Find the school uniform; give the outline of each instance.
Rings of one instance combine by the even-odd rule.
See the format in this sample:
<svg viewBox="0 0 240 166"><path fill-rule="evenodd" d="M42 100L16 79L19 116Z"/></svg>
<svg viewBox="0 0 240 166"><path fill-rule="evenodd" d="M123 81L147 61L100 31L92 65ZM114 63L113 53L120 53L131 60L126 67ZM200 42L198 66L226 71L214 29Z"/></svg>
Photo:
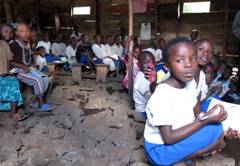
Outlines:
<svg viewBox="0 0 240 166"><path fill-rule="evenodd" d="M163 139L162 135L159 129L160 126L164 126L168 125L172 126L173 130L177 129L186 125L193 122L195 118L193 109L195 104L194 99L193 93L191 93L186 88L178 89L164 83L158 85L150 99L147 105L146 109L147 117L147 121L145 126L144 135L145 140L144 143L144 147L146 155L151 164L155 166L164 165L171 165L176 163L182 160L196 152L207 147L209 145L213 143L218 139L219 139L222 133L222 126L218 124L207 125L194 133L183 139L175 143L171 144L166 144Z"/></svg>
<svg viewBox="0 0 240 166"><path fill-rule="evenodd" d="M139 71L136 76L136 77L134 81L133 96L135 104L135 111L141 113L146 119L146 106L149 99L151 95L150 88L150 81L146 79L144 73L141 71Z"/></svg>
<svg viewBox="0 0 240 166"><path fill-rule="evenodd" d="M118 56L115 52L115 51L112 46L114 45L110 46L109 44L105 44L107 45L104 45L103 50L104 50L104 54L106 54L106 56L110 57L113 59L107 58L105 59L108 59L113 62L110 63L110 70L112 71L117 69L118 68L119 70L120 62L120 57L118 57Z"/></svg>
<svg viewBox="0 0 240 166"><path fill-rule="evenodd" d="M54 55L61 56L65 56L66 54L66 44L62 42L59 43L55 42L52 44L52 52Z"/></svg>
<svg viewBox="0 0 240 166"><path fill-rule="evenodd" d="M36 65L39 66L39 70L41 71L45 68L47 67L47 63L46 58L39 55L37 55L36 60Z"/></svg>
<svg viewBox="0 0 240 166"><path fill-rule="evenodd" d="M23 99L21 94L20 89L19 81L13 76L1 76L1 74L5 74L9 72L8 70L7 63L12 60L12 54L11 54L9 46L5 41L1 40L0 41L0 84L0 110L2 111L6 111L11 110L11 102L16 102L17 106L19 106L23 104Z"/></svg>
<svg viewBox="0 0 240 166"><path fill-rule="evenodd" d="M123 48L121 44L117 45L118 44L115 44L111 46L112 50L112 53L118 55L118 57L122 57L123 55Z"/></svg>
<svg viewBox="0 0 240 166"><path fill-rule="evenodd" d="M76 56L76 47L75 49L70 45L68 46L67 46L66 50L66 54L68 58L68 61L71 67L74 63L77 63Z"/></svg>
<svg viewBox="0 0 240 166"><path fill-rule="evenodd" d="M194 79L190 81L186 84L186 89L193 93L195 96L196 102L197 100L197 98L201 91L201 101L205 99L208 91L208 87L206 83L205 74L201 69L199 76L199 81L197 85L197 82L194 80L196 79Z"/></svg>
<svg viewBox="0 0 240 166"><path fill-rule="evenodd" d="M109 55L108 51L104 45L100 44L101 45L95 44L93 44L92 47L93 53L95 54L96 58L94 60L95 63L100 64L98 63L103 63L109 65L111 71L114 71L116 69L115 66L114 61L111 59L106 57Z"/></svg>
<svg viewBox="0 0 240 166"><path fill-rule="evenodd" d="M19 68L15 68L15 70L17 73L17 77L20 81L25 83L30 86L33 86L35 96L42 97L47 90L49 81L47 76L40 72L35 70L31 70L30 72L26 73L23 69ZM31 53L30 46L28 45L23 45L20 41L16 40L11 44L10 43L10 48L13 54L13 62L17 62L16 63L25 65L30 67L31 65L32 60L31 57Z"/></svg>

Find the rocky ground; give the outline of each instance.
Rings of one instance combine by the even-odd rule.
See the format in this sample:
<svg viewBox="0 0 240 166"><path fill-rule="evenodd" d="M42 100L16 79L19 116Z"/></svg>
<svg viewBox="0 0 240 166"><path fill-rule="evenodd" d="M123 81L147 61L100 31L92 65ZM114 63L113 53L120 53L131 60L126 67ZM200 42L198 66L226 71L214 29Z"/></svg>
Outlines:
<svg viewBox="0 0 240 166"><path fill-rule="evenodd" d="M96 84L94 80L90 79L83 79L79 86L74 84L70 76L58 77L55 81L56 83L49 101L56 107L51 113L40 113L33 109L26 107L25 111L31 116L25 121L17 123L10 119L8 113L0 113L0 166L97 166L148 166L143 150L143 136L144 124L139 117L133 113L130 107L128 95L122 88L121 84L116 82L109 82L105 84ZM237 165L240 160L240 141L230 141L226 149L222 154L207 158L198 162L198 166L232 166Z"/></svg>

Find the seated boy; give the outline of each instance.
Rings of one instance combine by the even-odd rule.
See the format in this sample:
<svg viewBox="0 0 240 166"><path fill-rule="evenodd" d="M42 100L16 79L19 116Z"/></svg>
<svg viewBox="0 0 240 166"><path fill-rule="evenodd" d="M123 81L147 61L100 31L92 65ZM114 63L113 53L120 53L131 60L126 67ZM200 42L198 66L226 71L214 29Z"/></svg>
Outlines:
<svg viewBox="0 0 240 166"><path fill-rule="evenodd" d="M36 65L38 70L45 73L48 72L47 61L46 63L45 52L45 48L42 46L38 47L37 50Z"/></svg>

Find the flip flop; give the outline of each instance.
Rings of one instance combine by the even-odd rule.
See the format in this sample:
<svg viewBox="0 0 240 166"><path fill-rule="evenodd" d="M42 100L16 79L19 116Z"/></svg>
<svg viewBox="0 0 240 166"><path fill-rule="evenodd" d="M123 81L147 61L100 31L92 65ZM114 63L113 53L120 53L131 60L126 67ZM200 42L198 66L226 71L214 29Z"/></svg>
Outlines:
<svg viewBox="0 0 240 166"><path fill-rule="evenodd" d="M22 115L19 113L15 113L12 117L14 120L18 122L26 120L28 117L27 115Z"/></svg>

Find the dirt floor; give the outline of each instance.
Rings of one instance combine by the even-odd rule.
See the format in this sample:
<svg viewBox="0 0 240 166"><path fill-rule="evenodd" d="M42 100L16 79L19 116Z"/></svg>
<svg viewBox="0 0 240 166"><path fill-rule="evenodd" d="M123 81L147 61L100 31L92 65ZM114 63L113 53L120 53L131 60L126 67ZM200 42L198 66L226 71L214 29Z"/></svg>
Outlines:
<svg viewBox="0 0 240 166"><path fill-rule="evenodd" d="M148 166L143 150L143 137L144 123L141 118L136 115L130 107L129 99L127 93L123 89L120 83L116 82L108 82L105 84L96 84L94 79L83 79L79 85L75 84L72 80L71 76L59 76L55 80L54 88L51 96L49 100L56 108L50 113L40 113L33 109L26 107L25 111L31 116L25 121L17 123L10 119L8 113L0 113L0 166L97 166ZM226 149L219 155L212 157L204 158L204 160L199 160L197 165L202 166L232 166L237 165L240 160L240 141L228 141ZM32 96L26 96L28 99Z"/></svg>

